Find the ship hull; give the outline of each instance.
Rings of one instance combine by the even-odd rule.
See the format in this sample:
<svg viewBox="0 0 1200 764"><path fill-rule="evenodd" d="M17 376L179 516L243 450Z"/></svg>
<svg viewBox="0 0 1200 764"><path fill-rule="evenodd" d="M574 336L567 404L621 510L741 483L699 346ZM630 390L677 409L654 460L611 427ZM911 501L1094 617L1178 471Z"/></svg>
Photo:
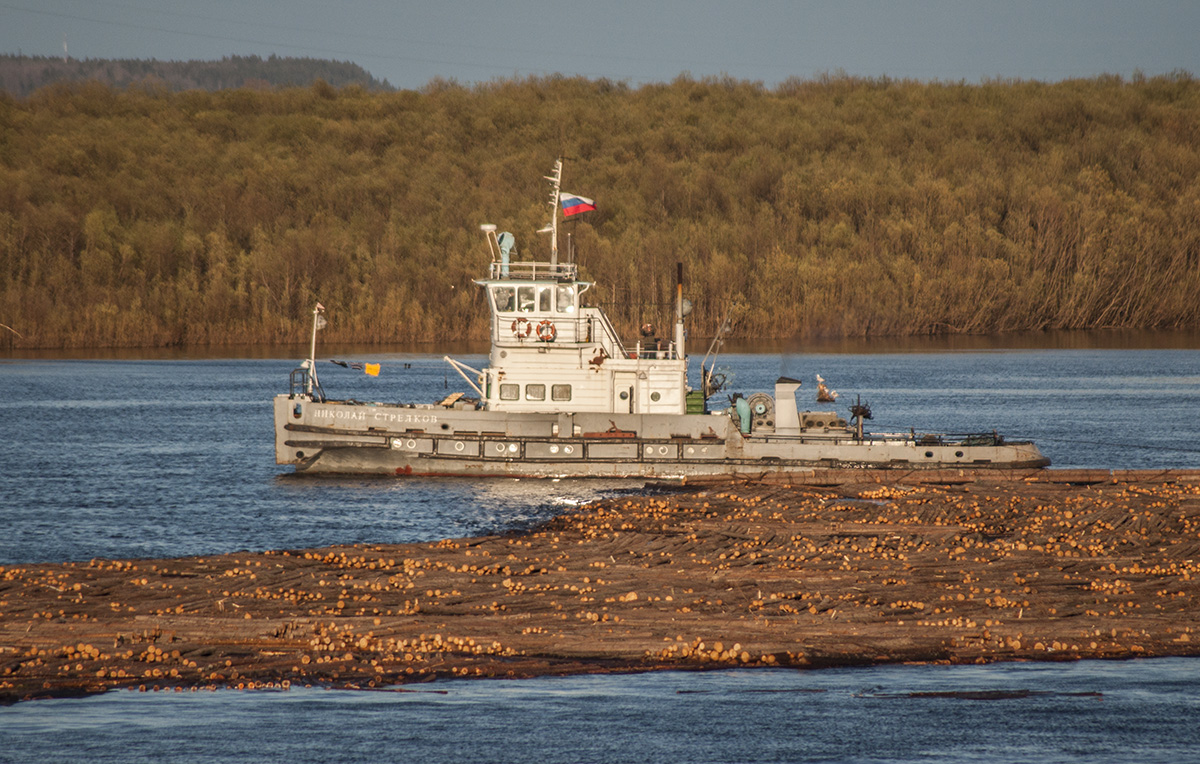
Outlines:
<svg viewBox="0 0 1200 764"><path fill-rule="evenodd" d="M475 409L311 401L281 394L275 401L276 461L293 465L299 474L362 474L397 476L428 476L664 479L857 468L912 469L978 468L1021 469L1046 467L1049 463L1034 444L981 436L957 439L927 435L872 435L859 440L850 430L835 428L789 435L743 435L726 415L546 414L492 412Z"/></svg>

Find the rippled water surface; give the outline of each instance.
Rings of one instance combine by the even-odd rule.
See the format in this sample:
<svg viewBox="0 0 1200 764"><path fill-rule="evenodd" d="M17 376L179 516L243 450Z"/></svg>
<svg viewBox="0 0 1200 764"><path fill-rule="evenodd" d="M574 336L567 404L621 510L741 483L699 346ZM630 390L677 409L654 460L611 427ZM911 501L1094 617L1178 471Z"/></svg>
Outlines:
<svg viewBox="0 0 1200 764"><path fill-rule="evenodd" d="M1200 758L1200 663L1175 659L1162 661L961 667L898 667L809 672L764 671L439 683L412 693L351 693L295 689L286 693L111 694L98 698L41 702L0 709L0 761L580 761L1180 761ZM0 419L6 438L0 453L0 563L177 556L240 550L419 541L521 529L595 497L641 489L638 483L587 481L306 479L274 464L270 398L285 388L292 360L0 360ZM1159 468L1200 466L1200 350L1036 350L794 355L732 354L721 358L737 391L769 390L781 374L802 379L801 404L811 406L817 372L842 394L840 409L857 395L872 404L875 431L991 431L1034 440L1059 467ZM391 401L433 401L465 386L438 356L386 355L379 379L326 364L321 377L331 397ZM995 700L916 696L960 690L1003 691ZM483 357L461 358L478 368Z"/></svg>
<svg viewBox="0 0 1200 764"><path fill-rule="evenodd" d="M439 682L400 693L293 689L287 692L111 693L98 699L38 701L0 710L0 762L236 762L255 761L310 762L641 762L1172 762L1196 761L1200 740L1200 662L1181 658L1148 661L838 669L807 672L771 670Z"/></svg>
<svg viewBox="0 0 1200 764"><path fill-rule="evenodd" d="M639 487L637 483L362 479L298 479L274 463L270 398L285 387L293 360L69 361L0 361L0 420L8 437L0 459L5 490L0 505L0 562L82 560L94 557L162 557L249 549L292 548L361 542L402 542L468 535L524 527L589 498ZM1200 464L1197 412L1200 401L1200 350L1029 350L855 355L727 355L718 364L731 376L730 390L772 390L775 379L784 374L804 380L800 403L814 407L815 374L822 374L842 395L840 408L859 395L874 408L874 431L992 431L1036 441L1057 466L1121 468L1182 467ZM377 378L323 363L322 380L331 397L391 401L433 401L465 386L440 356L381 357L385 372ZM479 368L486 359L468 356L462 360Z"/></svg>

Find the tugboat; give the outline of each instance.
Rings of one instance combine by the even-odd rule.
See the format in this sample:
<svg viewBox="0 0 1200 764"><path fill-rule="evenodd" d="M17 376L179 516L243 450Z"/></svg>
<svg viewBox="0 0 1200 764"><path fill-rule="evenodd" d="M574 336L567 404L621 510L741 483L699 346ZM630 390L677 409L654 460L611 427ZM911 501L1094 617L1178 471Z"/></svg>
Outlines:
<svg viewBox="0 0 1200 764"><path fill-rule="evenodd" d="M691 305L683 298L682 263L678 266L673 338L624 345L601 308L585 306L582 297L594 283L582 280L574 260L558 262L558 209L591 209L591 201L561 192L562 160L557 161L550 177L551 222L540 232L550 234L549 261L516 261L512 234L481 225L492 257L487 278L474 282L486 292L491 318L488 367L477 370L446 356L470 390L430 403L392 404L327 399L316 375L316 331L324 321L320 304L314 309L310 357L291 373L289 393L275 396L276 461L304 474L374 474L403 476L680 478L859 468L1043 468L1050 462L1031 441L1009 441L994 432L957 436L914 433L870 434L863 430L871 409L860 402L851 408L849 422L834 411L801 411L796 402L800 381L782 377L773 391L731 396L729 408L710 410L707 402L723 385L711 366L701 365L702 389L689 389L685 323Z"/></svg>

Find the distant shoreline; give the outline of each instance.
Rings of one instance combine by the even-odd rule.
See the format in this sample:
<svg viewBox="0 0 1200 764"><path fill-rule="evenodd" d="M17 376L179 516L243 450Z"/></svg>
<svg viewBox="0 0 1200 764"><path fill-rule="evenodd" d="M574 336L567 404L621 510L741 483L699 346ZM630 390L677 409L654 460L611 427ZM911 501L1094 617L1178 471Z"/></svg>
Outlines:
<svg viewBox="0 0 1200 764"><path fill-rule="evenodd" d="M276 87L308 87L318 80L333 88L357 85L371 91L395 91L386 80L379 80L355 63L307 57L232 55L220 59L190 60L71 58L0 53L0 90L19 98L27 98L39 90L56 84L75 85L90 81L100 82L112 88L142 87L175 90L261 89Z"/></svg>

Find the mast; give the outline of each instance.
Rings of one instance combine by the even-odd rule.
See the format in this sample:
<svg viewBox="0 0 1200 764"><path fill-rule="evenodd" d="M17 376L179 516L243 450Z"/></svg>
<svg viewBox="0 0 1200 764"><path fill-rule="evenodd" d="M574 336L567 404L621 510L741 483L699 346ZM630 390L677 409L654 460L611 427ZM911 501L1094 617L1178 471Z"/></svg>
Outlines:
<svg viewBox="0 0 1200 764"><path fill-rule="evenodd" d="M686 359L685 346L685 334L684 323L685 311L683 293L683 262L677 262L676 307L675 338L677 358Z"/></svg>
<svg viewBox="0 0 1200 764"><path fill-rule="evenodd" d="M552 185L549 201L551 207L552 217L550 224L541 231L551 233L551 265L556 267L558 252L557 236L558 230L558 213L560 198L560 192L562 168L563 163L561 157L555 161L553 176L544 176L545 179L550 181Z"/></svg>
<svg viewBox="0 0 1200 764"><path fill-rule="evenodd" d="M327 322L323 315L321 315L324 311L324 306L318 302L314 308L313 313L313 320L311 336L310 355L307 361L308 371L306 387L306 393L311 397L314 387L319 387L319 382L316 375L315 353L317 332L325 326Z"/></svg>

